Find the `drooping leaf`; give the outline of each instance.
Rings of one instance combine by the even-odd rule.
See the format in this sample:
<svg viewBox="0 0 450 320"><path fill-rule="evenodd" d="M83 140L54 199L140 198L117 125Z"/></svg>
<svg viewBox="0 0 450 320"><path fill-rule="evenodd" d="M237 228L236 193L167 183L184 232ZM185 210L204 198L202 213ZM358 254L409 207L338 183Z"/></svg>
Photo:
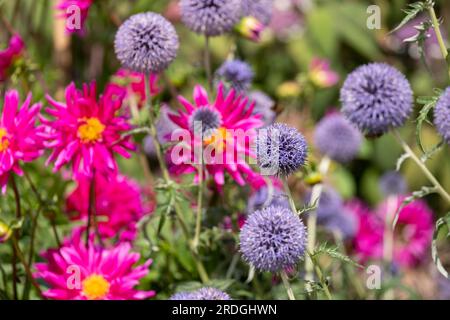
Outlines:
<svg viewBox="0 0 450 320"><path fill-rule="evenodd" d="M420 199L426 196L437 192L437 188L433 187L423 186L420 190L412 192L412 194L404 199L403 201L397 210L394 217L393 224L393 229L395 229L397 223L399 218L400 213L405 206L418 199Z"/></svg>
<svg viewBox="0 0 450 320"><path fill-rule="evenodd" d="M441 230L447 230L447 238L450 237L450 211L446 216L441 218L437 220L435 230L433 236L433 238L431 250L433 262L434 262L438 270L442 275L448 279L449 279L449 275L447 271L443 266L438 254L437 245L437 238Z"/></svg>

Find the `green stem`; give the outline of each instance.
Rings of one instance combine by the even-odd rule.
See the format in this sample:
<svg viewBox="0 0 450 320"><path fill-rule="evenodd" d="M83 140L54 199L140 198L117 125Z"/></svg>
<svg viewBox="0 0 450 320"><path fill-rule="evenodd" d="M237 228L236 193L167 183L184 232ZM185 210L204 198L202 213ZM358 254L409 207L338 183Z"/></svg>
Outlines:
<svg viewBox="0 0 450 320"><path fill-rule="evenodd" d="M16 229L13 234L13 256L11 261L12 265L13 288L13 296L15 300L18 300L18 296L17 277L18 277L17 270L17 263L18 253L15 245L14 244L15 239L20 237L20 232ZM15 179L14 175L11 175L10 178L11 186L13 190L16 207L16 220L20 220L22 216L21 209L20 196L18 188Z"/></svg>
<svg viewBox="0 0 450 320"><path fill-rule="evenodd" d="M440 49L442 55L444 59L445 61L448 55L448 51L445 44L440 28L438 19L437 18L433 5L429 5L428 9L432 22L433 26L437 39Z"/></svg>
<svg viewBox="0 0 450 320"><path fill-rule="evenodd" d="M199 241L201 230L202 214L203 210L202 206L203 198L203 191L204 187L203 176L203 156L201 156L201 162L199 165L199 186L198 195L197 206L196 225L195 234L193 242L193 246L196 250L199 243Z"/></svg>
<svg viewBox="0 0 450 320"><path fill-rule="evenodd" d="M295 202L294 200L288 184L287 177L283 179L283 186L286 194L288 198L290 207L293 213L298 214L298 212L296 208Z"/></svg>
<svg viewBox="0 0 450 320"><path fill-rule="evenodd" d="M285 271L281 271L280 276L282 280L284 286L286 290L287 294L289 298L289 300L296 300L296 299L293 292L292 288L290 285L288 277Z"/></svg>
<svg viewBox="0 0 450 320"><path fill-rule="evenodd" d="M149 119L150 135L154 144L155 148L156 155L159 163L163 178L166 184L171 184L171 179L164 159L161 150L162 150L161 146L157 137L157 133L154 121L151 99L150 90L150 75L146 73L145 77L146 102L146 106L149 111ZM190 235L189 230L186 225L183 218L182 210L176 200L174 204L174 209L181 226L184 235L188 243L188 247L195 262L198 273L202 282L205 283L209 282L209 278L207 273L198 255L196 250L193 246L190 240Z"/></svg>
<svg viewBox="0 0 450 320"><path fill-rule="evenodd" d="M204 57L205 64L205 68L207 76L209 88L211 92L213 88L212 72L211 65L210 45L209 44L210 41L209 36L205 36L205 59Z"/></svg>
<svg viewBox="0 0 450 320"><path fill-rule="evenodd" d="M450 204L450 196L439 182L429 170L426 166L419 158L409 146L401 137L399 133L396 129L393 129L393 134L397 141L401 146L409 157L414 161L424 174L433 185L441 196L443 198Z"/></svg>
<svg viewBox="0 0 450 320"><path fill-rule="evenodd" d="M332 296L329 290L328 286L321 270L320 266L314 257L313 257L310 252L309 255L310 258L313 262L315 272L323 289L328 300L333 300Z"/></svg>

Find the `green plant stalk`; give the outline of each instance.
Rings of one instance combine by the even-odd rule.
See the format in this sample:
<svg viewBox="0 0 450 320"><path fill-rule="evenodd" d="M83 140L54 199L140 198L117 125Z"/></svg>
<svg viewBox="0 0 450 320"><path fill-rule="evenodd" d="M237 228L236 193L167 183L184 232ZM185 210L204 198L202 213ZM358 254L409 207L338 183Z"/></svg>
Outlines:
<svg viewBox="0 0 450 320"><path fill-rule="evenodd" d="M446 60L448 55L448 51L445 44L439 25L439 22L436 15L433 4L428 7L428 11L432 21L434 31L436 35L442 56L443 56L444 60Z"/></svg>
<svg viewBox="0 0 450 320"><path fill-rule="evenodd" d="M15 300L18 300L17 276L17 262L18 254L16 246L14 246L15 239L20 237L20 233L18 230L14 230L12 238L13 238L13 246L12 248L13 252L13 256L11 261L12 265L13 288L13 296ZM21 219L22 215L21 209L20 196L18 188L15 179L14 175L11 175L10 178L11 186L13 190L16 207L16 218L17 220Z"/></svg>
<svg viewBox="0 0 450 320"><path fill-rule="evenodd" d="M419 168L433 185L444 200L446 200L450 205L450 195L443 187L426 166L419 158L409 146L401 137L399 133L396 129L393 129L393 134L397 141L404 150L409 157L416 163Z"/></svg>
<svg viewBox="0 0 450 320"><path fill-rule="evenodd" d="M320 267L318 263L314 257L309 252L309 256L313 263L315 272L323 289L328 300L333 300L332 296L330 292L327 284Z"/></svg>
<svg viewBox="0 0 450 320"><path fill-rule="evenodd" d="M295 202L294 200L288 184L287 177L282 180L283 182L283 186L285 191L288 198L289 204L291 209L293 213L298 214L298 212L296 208Z"/></svg>
<svg viewBox="0 0 450 320"><path fill-rule="evenodd" d="M149 123L150 135L154 144L157 158L159 163L163 178L166 184L170 184L171 180L168 170L161 151L161 146L158 140L156 128L154 122L151 98L150 91L150 75L146 73L145 77L145 81L146 99L145 104L149 111ZM202 282L205 283L209 282L209 278L207 273L197 253L190 240L189 230L186 225L184 221L182 211L177 201L175 201L174 206L175 212L180 223L182 231L188 242L188 247L195 262L198 273Z"/></svg>
<svg viewBox="0 0 450 320"><path fill-rule="evenodd" d="M287 294L289 298L289 300L296 300L296 299L291 286L290 285L288 277L285 271L284 270L280 272L280 276L282 280L284 286L286 290Z"/></svg>
<svg viewBox="0 0 450 320"><path fill-rule="evenodd" d="M314 252L316 240L317 215L316 210L312 210L308 215L307 224L307 250L310 252ZM311 283L314 279L314 266L315 262L308 255L305 260L305 288L308 293L312 293ZM318 207L323 188L323 183L319 183L313 186L310 202L310 206L312 206L316 203ZM329 168L331 161L329 157L324 157L319 164L319 172L322 176L325 176Z"/></svg>
<svg viewBox="0 0 450 320"><path fill-rule="evenodd" d="M210 44L210 40L209 36L205 36L205 55L204 60L206 73L209 87L210 91L212 91L213 87L212 73L211 64Z"/></svg>
<svg viewBox="0 0 450 320"><path fill-rule="evenodd" d="M201 162L199 165L199 185L197 205L196 223L195 234L193 242L193 246L196 250L197 249L199 242L200 235L201 231L201 227L202 217L203 207L202 209L204 183L203 178L203 156L202 154L201 156ZM203 150L202 149L202 153L203 155Z"/></svg>

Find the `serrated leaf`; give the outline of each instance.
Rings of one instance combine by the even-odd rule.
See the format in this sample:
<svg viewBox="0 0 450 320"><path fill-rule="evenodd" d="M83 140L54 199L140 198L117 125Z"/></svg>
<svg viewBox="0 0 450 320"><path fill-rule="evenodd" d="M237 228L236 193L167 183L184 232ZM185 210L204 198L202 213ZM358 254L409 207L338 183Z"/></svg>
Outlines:
<svg viewBox="0 0 450 320"><path fill-rule="evenodd" d="M448 279L449 279L449 275L447 271L443 266L438 254L437 245L437 238L440 232L443 228L447 228L447 237L449 237L450 235L450 213L447 213L447 215L437 220L435 230L433 234L433 239L431 249L432 259L438 270L442 275Z"/></svg>
<svg viewBox="0 0 450 320"><path fill-rule="evenodd" d="M323 243L316 249L312 255L312 257L316 257L322 254L326 254L333 258L352 265L359 268L363 268L363 266L354 261L349 257L346 255L341 253L338 246L328 247L327 243Z"/></svg>
<svg viewBox="0 0 450 320"><path fill-rule="evenodd" d="M424 154L420 157L421 162L425 163L428 160L435 154L440 150L442 149L445 144L445 141L443 140L434 146Z"/></svg>
<svg viewBox="0 0 450 320"><path fill-rule="evenodd" d="M424 2L414 2L416 3L409 4L407 8L402 11L407 14L406 15L397 27L393 29L390 33L396 32L397 31L404 26L410 21L414 19L416 16L427 8L428 8L428 4Z"/></svg>
<svg viewBox="0 0 450 320"><path fill-rule="evenodd" d="M410 159L410 155L407 153L403 154L397 159L396 167L396 171L400 171L401 167L405 160L406 161L409 157Z"/></svg>
<svg viewBox="0 0 450 320"><path fill-rule="evenodd" d="M401 210L406 206L412 202L418 199L420 199L426 196L437 192L437 188L433 187L423 186L420 190L412 192L411 196L405 198L401 204L398 208L395 214L392 226L394 230L396 226L398 221Z"/></svg>
<svg viewBox="0 0 450 320"><path fill-rule="evenodd" d="M437 102L440 96L440 93L433 96L421 97L417 99L418 103L423 105L416 120L416 140L422 152L425 154L427 153L423 145L421 135L422 127L424 122L428 122L428 116L429 112L433 109Z"/></svg>

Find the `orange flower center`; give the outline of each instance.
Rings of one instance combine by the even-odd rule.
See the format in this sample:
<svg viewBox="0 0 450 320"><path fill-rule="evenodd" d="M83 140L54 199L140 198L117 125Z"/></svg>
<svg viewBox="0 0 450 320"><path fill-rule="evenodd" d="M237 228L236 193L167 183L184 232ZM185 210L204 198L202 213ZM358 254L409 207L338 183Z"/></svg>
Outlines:
<svg viewBox="0 0 450 320"><path fill-rule="evenodd" d="M7 133L6 129L2 128L0 128L0 152L2 152L6 150L9 146L10 142L8 138L7 137Z"/></svg>
<svg viewBox="0 0 450 320"><path fill-rule="evenodd" d="M210 136L206 138L202 139L205 145L209 145L214 144L218 150L223 150L223 149L226 144L228 133L226 128L222 127L220 127Z"/></svg>
<svg viewBox="0 0 450 320"><path fill-rule="evenodd" d="M100 122L98 118L92 117L90 118L84 118L80 120L84 123L78 127L78 136L82 143L91 143L96 142L102 139L102 133L103 133L105 129L105 125L104 125Z"/></svg>
<svg viewBox="0 0 450 320"><path fill-rule="evenodd" d="M82 282L82 292L85 297L89 300L96 300L105 298L108 293L110 288L110 283L102 276L97 274L93 274L88 277Z"/></svg>

